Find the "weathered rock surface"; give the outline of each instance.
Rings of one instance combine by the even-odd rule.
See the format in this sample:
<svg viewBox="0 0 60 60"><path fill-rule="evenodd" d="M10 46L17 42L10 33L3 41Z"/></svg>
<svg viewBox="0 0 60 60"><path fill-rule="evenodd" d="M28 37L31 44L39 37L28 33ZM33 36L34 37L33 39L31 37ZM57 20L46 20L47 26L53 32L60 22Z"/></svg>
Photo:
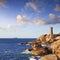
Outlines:
<svg viewBox="0 0 60 60"><path fill-rule="evenodd" d="M60 40L57 41L55 41L55 42L51 44L52 52L57 55L60 60Z"/></svg>
<svg viewBox="0 0 60 60"><path fill-rule="evenodd" d="M40 48L36 50L33 50L30 52L34 55L41 55L39 56L46 55L47 54L47 50L43 49L44 48Z"/></svg>
<svg viewBox="0 0 60 60"><path fill-rule="evenodd" d="M39 60L58 60L56 55L55 54L52 54L44 56Z"/></svg>
<svg viewBox="0 0 60 60"><path fill-rule="evenodd" d="M55 41L59 40L60 38L60 34L53 34L53 38L52 39L50 34L46 34L42 35L36 40L41 42L41 44L48 45L49 45Z"/></svg>
<svg viewBox="0 0 60 60"><path fill-rule="evenodd" d="M31 52L33 55L37 55L42 56L43 55L43 57L40 59L43 60L60 60L60 33L58 34L53 34L53 28L51 26L50 30L50 34L45 34L38 37L37 40L35 40L31 42L27 43L32 46L32 48ZM43 48L46 47L47 46L47 48ZM48 56L48 54L49 54L49 55ZM46 56L44 56L44 55L45 55Z"/></svg>

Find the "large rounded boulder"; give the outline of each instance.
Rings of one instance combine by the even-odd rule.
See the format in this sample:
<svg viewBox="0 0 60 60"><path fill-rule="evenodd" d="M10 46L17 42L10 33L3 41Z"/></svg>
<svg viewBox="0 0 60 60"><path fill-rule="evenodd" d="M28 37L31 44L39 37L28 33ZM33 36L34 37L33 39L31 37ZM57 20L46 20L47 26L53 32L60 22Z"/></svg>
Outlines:
<svg viewBox="0 0 60 60"><path fill-rule="evenodd" d="M56 55L54 54L50 54L48 55L44 56L39 60L58 60Z"/></svg>
<svg viewBox="0 0 60 60"><path fill-rule="evenodd" d="M51 44L52 52L53 53L57 55L60 60L60 40L59 40L55 41L55 42Z"/></svg>

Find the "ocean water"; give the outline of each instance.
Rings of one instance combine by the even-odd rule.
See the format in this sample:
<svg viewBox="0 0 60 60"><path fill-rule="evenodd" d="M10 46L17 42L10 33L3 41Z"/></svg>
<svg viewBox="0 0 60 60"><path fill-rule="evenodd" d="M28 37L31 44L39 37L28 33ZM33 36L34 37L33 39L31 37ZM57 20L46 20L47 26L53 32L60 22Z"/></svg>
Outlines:
<svg viewBox="0 0 60 60"><path fill-rule="evenodd" d="M35 40L37 38L0 38L0 60L29 60L29 56L30 58L31 54L22 53L25 49L30 48L31 48L31 46L25 45L19 45L19 43L23 42L27 42Z"/></svg>

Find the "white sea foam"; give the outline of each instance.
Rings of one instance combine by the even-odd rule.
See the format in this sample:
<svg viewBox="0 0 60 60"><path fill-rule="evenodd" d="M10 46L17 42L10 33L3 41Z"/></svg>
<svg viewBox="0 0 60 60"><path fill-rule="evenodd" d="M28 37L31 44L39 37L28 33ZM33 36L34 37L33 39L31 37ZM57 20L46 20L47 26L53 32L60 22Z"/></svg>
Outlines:
<svg viewBox="0 0 60 60"><path fill-rule="evenodd" d="M26 50L22 52L20 53L31 54L31 52L26 49Z"/></svg>
<svg viewBox="0 0 60 60"><path fill-rule="evenodd" d="M41 56L36 56L36 58L29 57L29 60L40 60Z"/></svg>
<svg viewBox="0 0 60 60"><path fill-rule="evenodd" d="M34 58L29 58L29 60L37 60Z"/></svg>

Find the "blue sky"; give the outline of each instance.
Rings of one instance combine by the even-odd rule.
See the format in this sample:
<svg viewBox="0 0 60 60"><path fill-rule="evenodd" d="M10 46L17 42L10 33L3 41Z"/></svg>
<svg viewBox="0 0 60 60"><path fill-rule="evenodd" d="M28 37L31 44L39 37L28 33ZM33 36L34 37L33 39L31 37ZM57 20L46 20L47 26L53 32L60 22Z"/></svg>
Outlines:
<svg viewBox="0 0 60 60"><path fill-rule="evenodd" d="M49 28L52 26L54 29L54 33L60 33L60 0L0 0L0 38L16 38L14 37L21 38L35 38L41 35L42 34L50 33L49 32Z"/></svg>

